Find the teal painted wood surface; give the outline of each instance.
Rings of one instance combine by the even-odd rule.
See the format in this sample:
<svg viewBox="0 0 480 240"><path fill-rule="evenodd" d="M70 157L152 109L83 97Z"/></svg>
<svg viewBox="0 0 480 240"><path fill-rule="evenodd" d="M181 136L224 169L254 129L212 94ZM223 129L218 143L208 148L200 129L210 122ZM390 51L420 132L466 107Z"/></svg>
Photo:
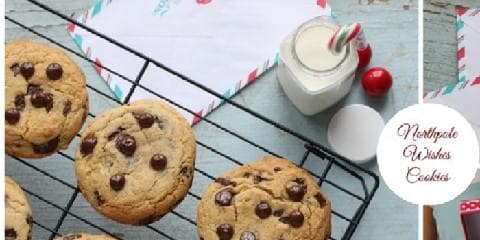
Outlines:
<svg viewBox="0 0 480 240"><path fill-rule="evenodd" d="M418 9L416 1L388 1L344 0L331 3L340 23L358 21L364 24L367 36L373 47L374 55L371 65L388 67L394 77L394 87L385 99L372 99L364 95L358 80L354 84L352 92L341 102L324 112L311 117L305 117L294 108L280 88L275 78L275 68L260 77L258 81L235 97L235 101L289 127L294 130L328 146L326 138L326 130L329 120L337 110L343 106L354 103L362 103L374 107L387 121L396 112L407 106L417 102L417 13ZM408 240L417 238L417 206L405 202L399 198L382 182L378 191L352 239L370 240L391 239ZM296 162L300 160L304 151L303 143L243 113L231 106L225 105L209 116L210 119ZM70 47L77 49L65 30L65 22L40 10L22 0L6 0L6 14ZM6 162L6 174L12 176L26 188L63 207L67 204L72 190L53 181L20 162L7 157ZM215 129L204 121L193 128L199 140L222 151L243 162L251 162L265 153ZM128 239L162 239L150 230L143 228L123 226L108 220L96 213L83 198L80 194L72 206L72 212L110 231L118 233ZM42 160L27 162L73 185L76 184L72 162L56 155ZM233 164L199 146L197 158L197 167L216 177L232 168ZM170 213L153 226L181 239L194 239L196 228ZM78 1L62 0L41 0L43 2L67 15L77 16L94 4L93 0ZM49 227L53 227L61 212L29 195L36 220ZM352 215L358 202L325 184L323 188L332 200L334 209L347 215ZM104 92L112 94L88 62L75 58L85 72L89 83ZM59 231L63 233L72 232L99 232L94 228L83 223L68 215ZM360 193L360 184L338 169L333 169L328 178L353 191ZM90 90L92 114L98 114L116 105ZM6 41L25 38L44 41L10 23L6 23ZM197 201L190 196L175 210L195 220ZM201 195L211 181L196 173L192 192ZM338 238L345 229L345 222L336 218L333 223L333 236ZM320 172L325 163L317 159L310 159L305 165L314 172ZM47 232L37 227L34 233L35 239L44 239L48 236ZM374 161L363 166L378 173L378 166ZM71 153L77 142L73 142L67 153Z"/></svg>
<svg viewBox="0 0 480 240"><path fill-rule="evenodd" d="M450 83L455 83L458 79L457 48L456 21L456 13L455 9L457 6L466 7L480 7L480 2L476 0L461 0L457 1L451 0L426 0L424 3L424 91L428 92L433 91Z"/></svg>

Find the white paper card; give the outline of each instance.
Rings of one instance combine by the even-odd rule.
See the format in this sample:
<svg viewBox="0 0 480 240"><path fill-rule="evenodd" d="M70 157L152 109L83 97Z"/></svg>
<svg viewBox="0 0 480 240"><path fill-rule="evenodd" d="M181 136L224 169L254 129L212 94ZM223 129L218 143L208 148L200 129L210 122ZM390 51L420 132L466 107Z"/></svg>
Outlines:
<svg viewBox="0 0 480 240"><path fill-rule="evenodd" d="M231 96L250 83L259 75L277 62L277 50L283 38L303 22L316 16L332 14L325 0L269 0L255 1L233 0L146 0L140 1L118 0L100 0L92 9L79 19L81 22L175 70L226 97ZM141 81L141 85L186 107L199 115L205 115L221 104L219 99L181 80L153 64L149 64ZM84 30L77 26L69 26L69 30L77 43L90 58L134 81L143 65L143 60ZM107 82L118 98L123 101L128 94L131 87L130 83L104 70L98 69L99 73ZM143 89L137 87L131 96L131 100L155 97ZM198 121L193 115L181 111L192 124Z"/></svg>

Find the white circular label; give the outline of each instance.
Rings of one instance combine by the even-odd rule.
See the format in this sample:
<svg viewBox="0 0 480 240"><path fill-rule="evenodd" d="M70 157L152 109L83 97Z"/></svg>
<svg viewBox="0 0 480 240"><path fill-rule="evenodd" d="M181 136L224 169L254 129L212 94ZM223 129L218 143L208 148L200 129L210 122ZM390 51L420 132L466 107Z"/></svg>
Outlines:
<svg viewBox="0 0 480 240"><path fill-rule="evenodd" d="M443 203L452 200L464 191L470 184L475 175L479 159L479 149L476 136L470 124L456 111L443 105L433 104L417 104L398 112L386 125L379 139L377 150L377 159L382 177L391 190L406 201L416 204L434 205Z"/></svg>

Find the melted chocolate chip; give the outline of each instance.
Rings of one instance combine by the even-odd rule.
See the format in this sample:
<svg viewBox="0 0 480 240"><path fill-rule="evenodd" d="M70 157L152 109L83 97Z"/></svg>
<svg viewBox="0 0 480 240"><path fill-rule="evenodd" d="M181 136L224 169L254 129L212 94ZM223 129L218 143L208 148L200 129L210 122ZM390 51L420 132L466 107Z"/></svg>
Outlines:
<svg viewBox="0 0 480 240"><path fill-rule="evenodd" d="M100 194L98 190L96 190L93 192L96 199L97 200L97 204L99 205L103 205L105 202L105 201L101 195Z"/></svg>
<svg viewBox="0 0 480 240"><path fill-rule="evenodd" d="M25 95L21 94L16 96L15 97L14 103L16 107L19 111L20 111L24 110L26 105L25 102Z"/></svg>
<svg viewBox="0 0 480 240"><path fill-rule="evenodd" d="M215 198L215 203L221 206L230 206L234 195L233 189L229 188L228 188L221 190L222 191L216 193Z"/></svg>
<svg viewBox="0 0 480 240"><path fill-rule="evenodd" d="M272 210L268 203L264 202L261 202L256 206L255 211L256 214L259 218L264 219L270 217L272 213Z"/></svg>
<svg viewBox="0 0 480 240"><path fill-rule="evenodd" d="M37 85L31 84L30 83L27 87L27 94L30 95L34 93L35 92L39 91L43 91L44 90Z"/></svg>
<svg viewBox="0 0 480 240"><path fill-rule="evenodd" d="M7 108L5 112L5 119L7 123L13 125L17 123L19 121L20 117L20 113L18 109L16 108Z"/></svg>
<svg viewBox="0 0 480 240"><path fill-rule="evenodd" d="M299 202L302 201L304 196L306 192L306 185L302 185L296 184L287 188L286 191L291 201Z"/></svg>
<svg viewBox="0 0 480 240"><path fill-rule="evenodd" d="M228 185L236 186L236 183L228 179L224 178L217 178L215 181L215 182L220 184L224 186L230 186Z"/></svg>
<svg viewBox="0 0 480 240"><path fill-rule="evenodd" d="M125 177L123 175L117 174L115 175L113 175L110 179L110 185L113 190L118 191L122 190L125 184Z"/></svg>
<svg viewBox="0 0 480 240"><path fill-rule="evenodd" d="M46 154L54 152L57 148L59 143L59 137L57 136L46 143L38 145L32 145L32 148L35 153Z"/></svg>
<svg viewBox="0 0 480 240"><path fill-rule="evenodd" d="M148 113L139 113L136 112L132 113L137 122L142 129L146 128L150 128L153 124L155 120L154 116L152 114Z"/></svg>
<svg viewBox="0 0 480 240"><path fill-rule="evenodd" d="M162 154L156 154L152 156L150 161L150 165L152 168L153 169L159 171L164 170L167 164L167 158Z"/></svg>
<svg viewBox="0 0 480 240"><path fill-rule="evenodd" d="M22 76L27 80L29 80L33 75L35 71L34 64L30 62L25 62L20 65L20 69L19 69Z"/></svg>
<svg viewBox="0 0 480 240"><path fill-rule="evenodd" d="M5 229L5 240L12 240L16 239L17 235L16 231L12 228L7 228L9 229Z"/></svg>
<svg viewBox="0 0 480 240"><path fill-rule="evenodd" d="M279 172L283 169L280 167L275 167L274 170L274 172Z"/></svg>
<svg viewBox="0 0 480 240"><path fill-rule="evenodd" d="M63 70L61 65L57 63L52 63L48 65L46 69L46 73L47 77L51 80L57 80L61 78L63 74Z"/></svg>
<svg viewBox="0 0 480 240"><path fill-rule="evenodd" d="M325 207L326 203L326 199L323 197L321 193L318 193L314 196L320 205L321 208Z"/></svg>
<svg viewBox="0 0 480 240"><path fill-rule="evenodd" d="M46 93L42 91L34 91L31 96L31 102L34 107L39 108L45 108L47 111L48 112L52 109L53 105L53 95L50 93Z"/></svg>
<svg viewBox="0 0 480 240"><path fill-rule="evenodd" d="M281 217L283 215L284 211L284 209L278 209L274 211L273 214L275 217Z"/></svg>
<svg viewBox="0 0 480 240"><path fill-rule="evenodd" d="M219 238L219 240L228 240L232 239L233 235L234 235L234 231L233 226L232 226L229 224L222 224L218 226L216 230L217 235Z"/></svg>
<svg viewBox="0 0 480 240"><path fill-rule="evenodd" d="M302 226L304 221L304 215L299 211L292 211L288 216L282 217L278 220L281 221L283 223L288 224L293 227L296 228L298 228Z"/></svg>
<svg viewBox="0 0 480 240"><path fill-rule="evenodd" d="M70 100L68 100L64 102L63 115L65 116L69 115L68 114L71 110L71 108L72 104Z"/></svg>
<svg viewBox="0 0 480 240"><path fill-rule="evenodd" d="M130 157L131 156L133 155L136 149L136 141L134 137L125 133L122 133L121 135L120 133L116 139L116 143L115 145L118 150L126 156Z"/></svg>
<svg viewBox="0 0 480 240"><path fill-rule="evenodd" d="M97 143L97 139L95 135L94 134L90 134L84 138L82 142L80 147L80 151L82 154L84 156L89 154L92 153Z"/></svg>
<svg viewBox="0 0 480 240"><path fill-rule="evenodd" d="M15 77L20 73L20 65L17 63L15 63L10 66L10 70L13 72Z"/></svg>
<svg viewBox="0 0 480 240"><path fill-rule="evenodd" d="M240 237L240 240L256 240L255 234L251 232L245 231L247 232L243 232Z"/></svg>
<svg viewBox="0 0 480 240"><path fill-rule="evenodd" d="M247 172L243 174L244 179L245 178L249 178L252 174L248 172Z"/></svg>

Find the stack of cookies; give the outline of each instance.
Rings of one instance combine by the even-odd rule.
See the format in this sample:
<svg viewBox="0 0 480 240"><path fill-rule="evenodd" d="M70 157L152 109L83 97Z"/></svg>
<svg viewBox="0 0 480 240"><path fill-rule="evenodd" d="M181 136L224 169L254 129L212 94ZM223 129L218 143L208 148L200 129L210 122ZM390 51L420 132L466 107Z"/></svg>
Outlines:
<svg viewBox="0 0 480 240"><path fill-rule="evenodd" d="M184 117L173 108L163 102L154 100L142 100L115 108L98 116L92 120L81 134L75 156L75 171L79 187L84 197L98 212L111 219L123 224L142 225L153 223L176 207L185 197L192 184L196 154L196 140L192 129ZM200 240L228 240L232 239L251 240L259 239L292 240L301 239L324 240L330 236L330 224L331 204L310 175L287 160L270 157L266 157L254 163L240 167L226 174L211 184L200 203L197 218ZM66 149L84 124L88 111L88 97L84 75L80 68L62 51L47 45L23 41L16 41L6 45L5 72L6 87L5 110L5 151L14 157L35 159L48 156L62 149ZM32 213L21 188L11 179L6 178L6 219L5 238L9 240L31 240ZM62 236L57 239L70 240L77 239L98 240L112 238L81 233Z"/></svg>

